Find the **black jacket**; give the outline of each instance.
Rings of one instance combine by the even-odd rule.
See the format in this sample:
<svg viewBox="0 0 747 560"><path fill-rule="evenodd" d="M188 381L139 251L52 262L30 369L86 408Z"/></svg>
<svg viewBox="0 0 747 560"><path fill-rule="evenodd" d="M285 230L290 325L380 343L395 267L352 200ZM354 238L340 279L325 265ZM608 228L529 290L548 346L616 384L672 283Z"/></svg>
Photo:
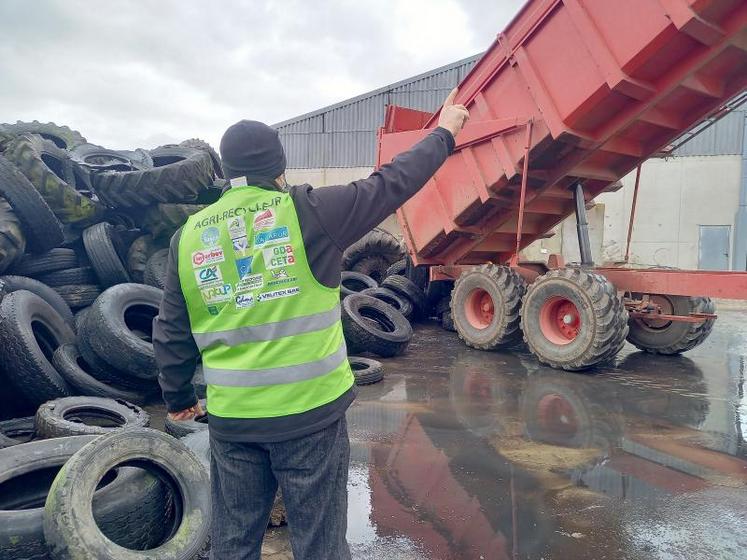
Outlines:
<svg viewBox="0 0 747 560"><path fill-rule="evenodd" d="M335 287L339 285L343 251L380 223L420 189L438 169L454 149L454 140L450 132L442 128L438 128L409 151L400 155L367 178L346 185L314 189L308 185L291 187L289 191L296 208L308 260L314 277L325 286ZM153 342L156 358L160 371L159 380L169 413L192 407L198 401L191 381L200 355L191 333L188 315L178 276L177 260L180 231L171 240L169 260L163 298L153 329ZM274 418L248 419L233 419L210 416L209 428L213 437L229 441L272 442L296 438L322 429L340 418L355 398L352 389L331 403L301 414Z"/></svg>

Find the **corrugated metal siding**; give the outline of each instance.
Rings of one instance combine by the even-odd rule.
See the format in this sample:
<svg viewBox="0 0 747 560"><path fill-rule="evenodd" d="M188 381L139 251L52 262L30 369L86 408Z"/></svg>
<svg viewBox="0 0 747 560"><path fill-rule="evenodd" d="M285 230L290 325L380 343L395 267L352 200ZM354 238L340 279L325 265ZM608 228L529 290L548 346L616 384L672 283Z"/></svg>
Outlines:
<svg viewBox="0 0 747 560"><path fill-rule="evenodd" d="M383 123L386 104L394 104L427 111L436 111L449 91L460 83L481 55L477 55L452 64L311 113L274 125L286 150L289 168L365 167L374 165L376 158L376 132Z"/></svg>
<svg viewBox="0 0 747 560"><path fill-rule="evenodd" d="M725 116L674 152L676 156L730 155L741 155L744 141L744 120L747 116L747 110L737 110Z"/></svg>

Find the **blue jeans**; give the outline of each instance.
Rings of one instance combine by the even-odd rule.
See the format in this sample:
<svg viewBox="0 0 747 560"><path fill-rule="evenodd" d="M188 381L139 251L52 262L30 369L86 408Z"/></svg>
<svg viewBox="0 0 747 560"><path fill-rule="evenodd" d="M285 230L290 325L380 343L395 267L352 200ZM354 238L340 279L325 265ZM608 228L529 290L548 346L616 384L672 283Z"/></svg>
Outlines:
<svg viewBox="0 0 747 560"><path fill-rule="evenodd" d="M249 443L220 441L211 437L211 477L213 513L211 543L211 560L260 560L262 542L278 485L282 492L287 514L294 560L350 560L350 551L346 540L347 518L347 485L350 449L346 421L345 417L317 432L297 439L275 443Z"/></svg>

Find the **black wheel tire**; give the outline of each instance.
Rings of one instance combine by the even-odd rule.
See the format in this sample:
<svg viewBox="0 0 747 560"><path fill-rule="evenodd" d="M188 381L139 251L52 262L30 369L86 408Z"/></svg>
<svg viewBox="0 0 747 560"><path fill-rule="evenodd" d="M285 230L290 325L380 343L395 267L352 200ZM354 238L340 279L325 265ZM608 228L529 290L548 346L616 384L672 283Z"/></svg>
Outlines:
<svg viewBox="0 0 747 560"><path fill-rule="evenodd" d="M52 438L79 435L99 435L118 430L150 426L150 415L139 407L126 401L92 396L74 396L54 400L43 403L36 412L35 421L37 434L43 438Z"/></svg>
<svg viewBox="0 0 747 560"><path fill-rule="evenodd" d="M522 277L508 267L491 264L486 264L471 269L465 272L456 280L450 301L451 314L456 330L460 337L468 346L483 350L492 350L511 346L521 341L520 312L523 297L526 292L526 284ZM480 305L492 304L493 314L489 322L489 315L480 315Z"/></svg>
<svg viewBox="0 0 747 560"><path fill-rule="evenodd" d="M384 357L390 357L402 354L406 349L413 335L412 327L405 317L398 311L389 305L375 298L359 294L352 294L344 299L342 303L342 319L345 338L350 352L355 353L369 352Z"/></svg>
<svg viewBox="0 0 747 560"><path fill-rule="evenodd" d="M127 253L127 267L131 277L136 283L144 283L144 274L146 266L148 260L156 251L164 248L164 244L155 240L150 234L137 237L131 245Z"/></svg>
<svg viewBox="0 0 747 560"><path fill-rule="evenodd" d="M53 272L37 276L39 281L49 286L54 287L66 286L82 284L96 284L98 279L92 267L77 267Z"/></svg>
<svg viewBox="0 0 747 560"><path fill-rule="evenodd" d="M385 230L379 228L375 228L345 250L342 260L342 268L345 270L353 270L354 265L360 260L365 257L376 256L381 256L388 262L387 267L405 257L405 253L401 243L391 234Z"/></svg>
<svg viewBox="0 0 747 560"><path fill-rule="evenodd" d="M428 316L438 317L439 313L437 309L438 304L446 297L449 299L454 287L454 281L448 280L438 280L429 282L425 291L428 309Z"/></svg>
<svg viewBox="0 0 747 560"><path fill-rule="evenodd" d="M424 292L428 289L430 278L429 266L424 265L416 266L408 254L405 259L406 262L404 276L410 280Z"/></svg>
<svg viewBox="0 0 747 560"><path fill-rule="evenodd" d="M78 267L79 263L78 258L74 250L69 248L54 248L47 252L36 255L26 255L20 259L11 269L14 274L21 276L37 277L41 275L61 270Z"/></svg>
<svg viewBox="0 0 747 560"><path fill-rule="evenodd" d="M0 453L0 482L5 487L17 489L15 493L7 495L16 503L0 500L0 557L4 560L48 560L52 557L44 536L43 525L44 503L54 474L82 447L94 440L96 436L75 436L31 442ZM168 534L174 515L171 492L156 476L135 467L118 467L115 472L107 476L102 487L95 491L93 501L93 515L104 533L117 544L129 548L147 549L156 547Z"/></svg>
<svg viewBox="0 0 747 560"><path fill-rule="evenodd" d="M103 201L110 206L120 208L142 207L161 202L187 202L196 200L200 192L213 183L212 164L208 154L200 150L178 147L163 147L150 151L155 166L151 169L119 173L110 171L96 174L93 183L94 189Z"/></svg>
<svg viewBox="0 0 747 560"><path fill-rule="evenodd" d="M384 378L382 364L378 361L362 357L353 356L349 356L348 359L355 378L356 385L367 385L376 383L381 381Z"/></svg>
<svg viewBox="0 0 747 560"><path fill-rule="evenodd" d="M95 558L99 560L117 560L122 558L121 549L102 534L92 516L90 498L100 481L110 469L125 460L135 460L140 465L152 464L167 478L179 496L175 502L180 504L181 519L176 519L174 532L158 549L159 556L176 560L189 560L201 551L208 537L210 526L210 489L207 471L193 453L176 439L161 432L145 428L137 428L130 430L117 431L101 436L78 451L57 475L47 497L44 514L44 535L54 558ZM129 550L127 556L129 560L154 558L154 550Z"/></svg>
<svg viewBox="0 0 747 560"><path fill-rule="evenodd" d="M425 294L422 289L409 279L403 276L397 275L393 275L388 277L383 281L381 286L389 289L407 298L413 303L416 316L423 316L427 314L428 304Z"/></svg>
<svg viewBox="0 0 747 560"><path fill-rule="evenodd" d="M220 157L214 148L206 141L197 138L193 138L181 142L179 145L182 147L195 149L203 151L209 154L211 159L214 176L221 179L225 177Z"/></svg>
<svg viewBox="0 0 747 560"><path fill-rule="evenodd" d="M152 331L152 322L158 311L162 296L162 291L153 287L137 284L119 284L103 292L92 306L84 323L81 335L85 338L97 355L111 365L114 369L127 372L138 378L150 381L155 380L158 374L152 342L149 337ZM147 334L146 339L141 338L130 327Z"/></svg>
<svg viewBox="0 0 747 560"><path fill-rule="evenodd" d="M413 315L414 311L414 307L412 303L408 298L404 297L388 288L382 287L377 288L368 288L358 293L376 298L391 306L400 312L409 321Z"/></svg>
<svg viewBox="0 0 747 560"><path fill-rule="evenodd" d="M340 287L341 293L341 297L344 298L352 294L361 292L363 290L378 287L378 283L370 277L356 272L348 271L341 271L341 278Z"/></svg>
<svg viewBox="0 0 747 560"><path fill-rule="evenodd" d="M164 428L166 433L177 438L181 438L196 432L206 430L208 429L208 415L205 414L192 420L180 421L173 420L168 417L165 420ZM206 408L206 401L203 399L199 401L204 411Z"/></svg>
<svg viewBox="0 0 747 560"><path fill-rule="evenodd" d="M35 423L33 415L26 417L16 418L0 421L0 448L9 447L20 444L27 443L36 437Z"/></svg>
<svg viewBox="0 0 747 560"><path fill-rule="evenodd" d="M8 202L4 198L0 197L0 274L13 266L13 263L20 259L26 250L26 237L20 221Z"/></svg>
<svg viewBox="0 0 747 560"><path fill-rule="evenodd" d="M85 144L88 141L77 131L73 130L66 126L53 123L40 123L39 121L27 122L18 121L14 124L4 124L0 125L0 135L17 136L27 134L33 134L38 135L47 140L51 141L58 147L63 149L70 150L81 144Z"/></svg>
<svg viewBox="0 0 747 560"><path fill-rule="evenodd" d="M92 305L101 293L101 288L97 285L92 285L69 285L56 287L55 290L69 306L73 310L84 308Z"/></svg>
<svg viewBox="0 0 747 560"><path fill-rule="evenodd" d="M133 151L117 150L112 150L93 144L86 143L77 146L69 152L74 163L88 170L99 171L114 171L123 172L153 168L153 162L149 153L142 149Z"/></svg>
<svg viewBox="0 0 747 560"><path fill-rule="evenodd" d="M77 311L74 316L74 329L76 333L81 332L81 326L87 315L90 307L85 307Z"/></svg>
<svg viewBox="0 0 747 560"><path fill-rule="evenodd" d="M30 252L39 253L61 245L64 240L62 226L43 198L26 177L11 163L0 155L0 195L9 203L22 225L27 243L27 247Z"/></svg>
<svg viewBox="0 0 747 560"><path fill-rule="evenodd" d="M137 404L141 404L147 400L148 395L143 392L119 387L99 381L92 372L92 368L84 359L76 345L72 344L66 344L61 346L54 352L52 362L58 371L78 395L116 399Z"/></svg>
<svg viewBox="0 0 747 560"><path fill-rule="evenodd" d="M181 228L189 217L207 207L206 205L192 204L165 203L149 208L145 216L143 223L143 229L151 233L154 238L161 238L170 239L173 234L180 228Z"/></svg>
<svg viewBox="0 0 747 560"><path fill-rule="evenodd" d="M88 366L88 370L93 377L105 384L126 389L130 391L136 391L145 395L150 395L158 385L152 380L145 380L135 377L129 372L116 369L104 359L100 357L93 349L85 336L78 336L77 345L83 359ZM84 318L80 328L80 334L85 332L85 322L88 318Z"/></svg>
<svg viewBox="0 0 747 560"><path fill-rule="evenodd" d="M3 286L1 291L5 293L10 293L21 290L25 290L35 294L40 297L50 305L62 318L69 326L74 327L74 317L69 305L65 301L54 289L43 283L35 279L22 276L8 275L4 276L0 276L0 282Z"/></svg>
<svg viewBox="0 0 747 560"><path fill-rule="evenodd" d="M59 148L52 142L35 135L22 135L9 143L4 155L11 162L22 172L33 185L59 220L65 224L86 224L96 222L103 214L105 209L102 205L78 192L75 185L76 177L69 155L65 150Z"/></svg>
<svg viewBox="0 0 747 560"><path fill-rule="evenodd" d="M393 264L388 267L386 271L385 277L396 275L404 275L406 268L406 259L400 259Z"/></svg>
<svg viewBox="0 0 747 560"><path fill-rule="evenodd" d="M89 259L102 286L107 287L122 283L127 283L131 281L130 277L119 253L119 248L121 241L118 237L115 227L105 222L101 222L86 229L83 233L83 242Z"/></svg>
<svg viewBox="0 0 747 560"><path fill-rule="evenodd" d="M53 308L40 297L28 291L20 290L5 297L0 304L0 354L7 379L17 392L31 405L37 405L49 400L72 395L72 390L51 363L53 353L60 345L73 342L75 336L71 328Z"/></svg>
<svg viewBox="0 0 747 560"><path fill-rule="evenodd" d="M150 286L158 288L162 290L165 288L169 256L169 249L167 248L155 252L147 261L144 276L144 283Z"/></svg>
<svg viewBox="0 0 747 560"><path fill-rule="evenodd" d="M708 319L701 323L689 323L672 321L653 323L644 319L630 318L627 340L639 349L653 354L676 355L692 349L705 341L712 331L716 319ZM650 294L661 299L663 313L688 316L692 313L715 313L715 306L712 300L706 297L693 297ZM634 299L640 299L643 294L633 294Z"/></svg>
<svg viewBox="0 0 747 560"><path fill-rule="evenodd" d="M360 273L368 276L375 280L379 284L386 278L390 263L384 256L378 255L371 255L360 259L351 266L351 271Z"/></svg>
<svg viewBox="0 0 747 560"><path fill-rule="evenodd" d="M565 268L551 271L540 277L530 285L524 298L521 311L521 328L530 351L543 363L555 368L576 371L587 369L614 356L622 347L628 332L628 313L614 286L604 276L579 268ZM579 317L580 325L577 335L568 342L559 335L555 336L555 341L548 339L541 326L541 314L556 301L569 301L574 305Z"/></svg>
<svg viewBox="0 0 747 560"><path fill-rule="evenodd" d="M439 321L441 326L444 330L452 332L456 332L456 328L451 311L448 310L441 314Z"/></svg>

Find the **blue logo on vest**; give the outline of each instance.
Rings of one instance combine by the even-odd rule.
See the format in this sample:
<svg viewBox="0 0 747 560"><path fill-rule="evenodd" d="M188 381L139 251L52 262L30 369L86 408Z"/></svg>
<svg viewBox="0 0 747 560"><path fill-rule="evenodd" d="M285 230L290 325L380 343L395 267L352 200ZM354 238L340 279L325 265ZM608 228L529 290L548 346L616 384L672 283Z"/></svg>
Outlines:
<svg viewBox="0 0 747 560"><path fill-rule="evenodd" d="M201 233L201 241L205 247L212 247L217 245L218 243L220 233L218 227L210 227Z"/></svg>
<svg viewBox="0 0 747 560"><path fill-rule="evenodd" d="M252 265L253 257L249 256L251 257L246 257L236 260L235 263L238 273L240 279L242 279L246 276L252 272Z"/></svg>

